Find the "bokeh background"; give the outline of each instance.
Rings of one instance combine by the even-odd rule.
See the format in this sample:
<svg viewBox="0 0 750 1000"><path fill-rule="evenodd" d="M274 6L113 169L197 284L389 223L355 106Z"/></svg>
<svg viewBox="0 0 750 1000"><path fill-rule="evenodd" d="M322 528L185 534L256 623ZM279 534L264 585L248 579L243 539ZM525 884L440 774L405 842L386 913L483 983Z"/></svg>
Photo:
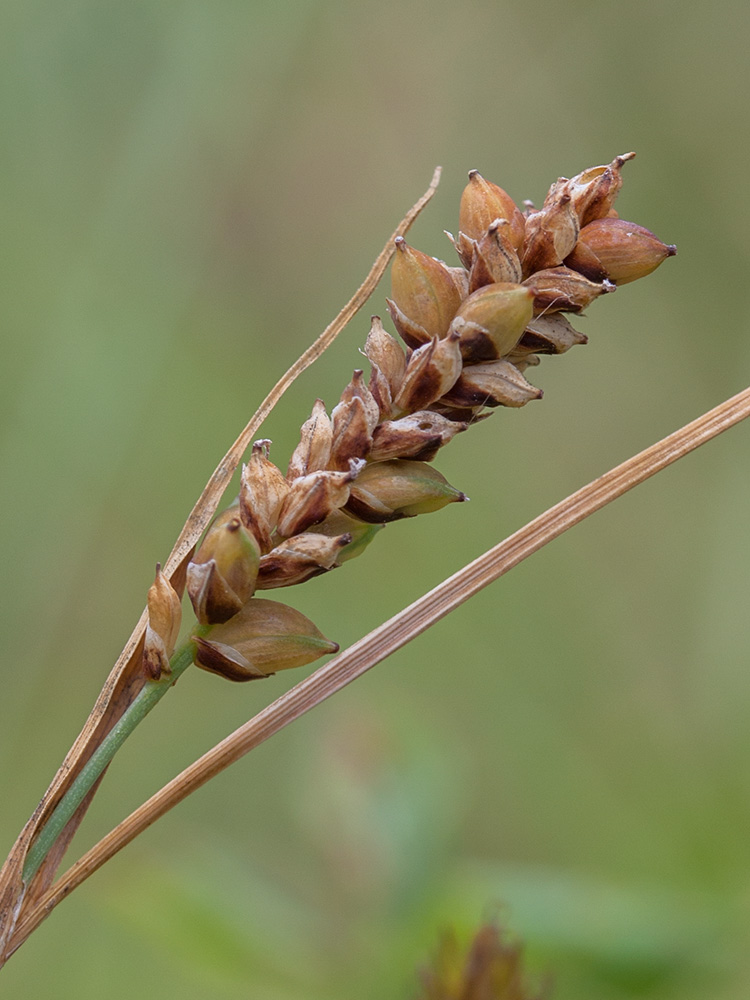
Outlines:
<svg viewBox="0 0 750 1000"><path fill-rule="evenodd" d="M635 148L617 208L680 249L656 274L594 304L579 325L591 342L532 371L544 402L497 414L442 452L438 466L473 502L387 528L359 561L284 595L345 646L555 501L748 384L748 7L731 3L492 2L179 0L5 0L1 17L2 346L0 424L2 594L0 834L8 849L77 732L141 609L156 559L163 559L214 465L268 388L353 292L398 220L443 164L441 191L410 235L420 249L451 259L442 229L454 229L467 169L478 168L517 198L541 200L550 181ZM570 532L377 669L262 747L156 825L61 906L4 969L5 997L320 1000L414 997L417 972L448 925L463 935L494 916L525 940L532 974L552 978L556 1000L739 1000L750 995L750 670L748 467L750 427L739 427ZM177 771L299 678L289 675L242 687L192 671L113 764L70 854L78 854ZM333 404L359 358L370 312L384 312L384 287L333 348L294 388L264 429L282 466L316 395Z"/></svg>

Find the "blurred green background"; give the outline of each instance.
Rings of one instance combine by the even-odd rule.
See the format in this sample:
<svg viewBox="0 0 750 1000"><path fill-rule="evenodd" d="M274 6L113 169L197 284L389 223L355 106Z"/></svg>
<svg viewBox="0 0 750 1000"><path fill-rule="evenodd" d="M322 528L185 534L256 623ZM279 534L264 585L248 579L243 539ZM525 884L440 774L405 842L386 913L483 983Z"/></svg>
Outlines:
<svg viewBox="0 0 750 1000"><path fill-rule="evenodd" d="M74 737L142 608L156 559L163 559L213 466L271 384L352 294L394 226L442 163L443 185L410 237L422 250L451 259L443 228L454 230L467 169L478 168L518 199L541 199L551 181L635 148L617 209L680 249L655 275L593 305L580 324L591 343L530 373L546 394L542 404L498 413L442 452L437 465L473 502L387 528L359 561L284 595L344 646L571 491L746 385L749 367L744 291L748 266L748 7L735 3L413 2L113 0L4 0L0 38L3 350L0 383L2 581L1 834L8 849ZM417 969L449 924L463 934L493 915L524 937L532 971L553 977L555 1000L740 1000L750 995L750 642L747 478L750 426L739 427L570 532L377 669L252 754L152 828L59 908L2 972L6 997L300 1000L414 997ZM113 765L73 847L73 858L186 764L301 676L236 687L191 671ZM385 312L383 288L322 361L301 379L264 429L282 466L317 394L332 406L359 359L371 312Z"/></svg>

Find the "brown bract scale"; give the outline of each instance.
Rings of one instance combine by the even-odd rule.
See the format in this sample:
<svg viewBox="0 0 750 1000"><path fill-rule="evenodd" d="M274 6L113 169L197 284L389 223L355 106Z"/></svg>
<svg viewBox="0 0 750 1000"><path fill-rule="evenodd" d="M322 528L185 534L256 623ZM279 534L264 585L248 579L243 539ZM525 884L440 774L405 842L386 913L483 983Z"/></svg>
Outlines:
<svg viewBox="0 0 750 1000"><path fill-rule="evenodd" d="M646 228L621 219L605 218L591 222L581 230L580 237L568 266L587 274L584 268L594 257L607 277L618 286L651 274L667 257L676 255L676 246L665 244Z"/></svg>
<svg viewBox="0 0 750 1000"><path fill-rule="evenodd" d="M197 649L196 665L235 681L246 681L268 676L278 671L307 664L324 655L336 652L339 646L325 638L310 620L294 609L278 602L255 598L248 602L242 610L229 621L193 637Z"/></svg>
<svg viewBox="0 0 750 1000"><path fill-rule="evenodd" d="M144 669L150 677L157 679L164 674L170 673L169 659L174 651L182 619L180 598L161 569L160 563L156 565L155 580L148 592L148 614L143 657Z"/></svg>
<svg viewBox="0 0 750 1000"><path fill-rule="evenodd" d="M450 392L444 396L442 402L459 408L479 406L498 406L521 407L531 400L542 398L543 392L529 383L515 365L506 360L500 360L468 366L465 368L461 376Z"/></svg>
<svg viewBox="0 0 750 1000"><path fill-rule="evenodd" d="M390 393L391 398L396 395L399 390L406 368L406 357L403 350L399 344L383 327L380 317L374 315L371 320L371 325L364 348L364 353L373 366L373 372L377 368L379 375L384 379ZM371 383L370 387L375 397Z"/></svg>
<svg viewBox="0 0 750 1000"><path fill-rule="evenodd" d="M318 533L308 532L283 541L261 559L257 584L257 589L272 589L300 583L329 570L338 564L338 560L342 550L352 542L352 534L346 533L333 537Z"/></svg>
<svg viewBox="0 0 750 1000"><path fill-rule="evenodd" d="M571 197L567 192L540 211L529 215L526 220L526 235L520 256L523 269L523 277L527 277L534 272L546 268L558 266L573 249L578 239L579 229L578 218L573 206Z"/></svg>
<svg viewBox="0 0 750 1000"><path fill-rule="evenodd" d="M256 442L243 474L239 505L217 521L188 569L187 587L203 626L235 619L259 604L252 591L292 585L331 569L362 551L386 522L435 510L466 497L427 464L459 432L489 416L488 407L520 407L543 394L523 376L544 355L561 354L588 339L572 327L563 313L582 311L598 296L651 271L675 250L641 227L618 219L613 205L622 182L621 168L633 155L628 154L552 184L540 211L527 201L525 218L506 191L472 171L461 199L458 239L453 241L463 267L451 267L397 239L393 264L390 314L407 350L373 316L364 351L371 365L368 381L357 369L329 417L322 399L316 401L284 476L269 459L267 441ZM221 634L203 639L203 660L229 676L259 675L258 669ZM168 644L154 620L150 625L147 668L154 673L168 668Z"/></svg>
<svg viewBox="0 0 750 1000"><path fill-rule="evenodd" d="M397 331L409 348L415 349L429 342L432 338L426 329L403 313L395 302L390 299L386 299L387 308Z"/></svg>
<svg viewBox="0 0 750 1000"><path fill-rule="evenodd" d="M383 523L437 510L450 503L464 501L469 498L449 484L441 474L425 463L398 459L393 461L372 463L363 470L357 482L353 484L346 510L355 517L371 523Z"/></svg>
<svg viewBox="0 0 750 1000"><path fill-rule="evenodd" d="M458 433L467 429L469 423L453 421L435 412L425 410L416 412L397 420L382 422L377 428L373 437L373 444L369 457L371 461L386 461L397 458L404 458L421 461L432 461L440 447L446 444Z"/></svg>
<svg viewBox="0 0 750 1000"><path fill-rule="evenodd" d="M379 532L383 529L384 525L364 523L341 510L335 510L324 521L315 526L314 533L323 534L334 539L345 534L351 539L339 552L336 564L341 564L361 554Z"/></svg>
<svg viewBox="0 0 750 1000"><path fill-rule="evenodd" d="M498 219L491 224L482 239L474 245L474 251L468 283L468 293L473 292L486 285L496 283L520 283L523 275L519 256L508 237L509 225L507 221Z"/></svg>
<svg viewBox="0 0 750 1000"><path fill-rule="evenodd" d="M276 524L280 510L289 490L289 485L283 474L268 457L270 442L266 439L254 442L250 459L243 468L239 501L241 519L244 526L255 536L262 552L267 552L273 547L272 534Z"/></svg>
<svg viewBox="0 0 750 1000"><path fill-rule="evenodd" d="M535 315L550 312L563 311L579 313L600 295L615 291L616 285L607 279L600 283L592 282L577 272L567 267L558 267L537 272L522 282L533 294L533 307Z"/></svg>
<svg viewBox="0 0 750 1000"><path fill-rule="evenodd" d="M406 371L399 391L393 402L393 415L402 415L422 409L439 399L457 379L461 371L462 363L459 334L453 330L448 336L440 340L436 338L413 353L408 361Z"/></svg>
<svg viewBox="0 0 750 1000"><path fill-rule="evenodd" d="M616 157L610 164L590 168L580 173L565 183L565 189L570 195L582 228L593 220L604 218L612 211L614 203L622 186L622 166L635 157L634 151ZM548 196L548 200L559 196L559 188L553 185Z"/></svg>
<svg viewBox="0 0 750 1000"><path fill-rule="evenodd" d="M469 182L462 194L459 212L459 231L469 238L477 241L481 240L491 224L497 219L506 219L509 224L509 240L517 250L523 243L525 231L525 221L522 214L511 197L499 186L486 180L476 169L469 173Z"/></svg>
<svg viewBox="0 0 750 1000"><path fill-rule="evenodd" d="M314 405L311 416L302 426L300 440L290 460L287 473L288 481L309 473L327 468L331 453L332 437L332 424L322 400L318 399Z"/></svg>
<svg viewBox="0 0 750 1000"><path fill-rule="evenodd" d="M574 346L587 344L588 340L587 336L574 329L566 317L559 313L549 313L536 317L529 322L520 341L517 349L542 354L560 354L564 353Z"/></svg>
<svg viewBox="0 0 750 1000"><path fill-rule="evenodd" d="M402 237L396 237L396 251L391 271L391 298L400 311L409 321L422 329L431 337L443 337L447 332L450 323L460 304L463 290L454 277L453 270L441 262L410 247Z"/></svg>
<svg viewBox="0 0 750 1000"><path fill-rule="evenodd" d="M368 453L372 438L372 433L380 418L379 404L364 381L362 370L356 370L351 381L342 394L341 400L332 412L333 435L329 468L340 471L348 470L350 460L362 457Z"/></svg>
<svg viewBox="0 0 750 1000"><path fill-rule="evenodd" d="M291 486L279 514L277 529L279 538L287 538L300 533L325 519L329 514L345 505L348 499L351 484L365 464L363 460L351 460L349 471L319 471L296 479Z"/></svg>
<svg viewBox="0 0 750 1000"><path fill-rule="evenodd" d="M451 326L452 331L459 334L461 351L464 360L469 363L500 358L510 352L518 342L533 314L533 295L529 289L520 284L506 283L497 283L478 289L465 300Z"/></svg>
<svg viewBox="0 0 750 1000"><path fill-rule="evenodd" d="M332 470L343 471L347 469L351 460L368 453L372 442L372 434L369 427L362 399L356 398L347 403L338 405L334 410L334 434L330 464Z"/></svg>
<svg viewBox="0 0 750 1000"><path fill-rule="evenodd" d="M456 239L452 234L446 230L445 234L453 245L465 270L471 270L476 255L477 241L472 239L460 230ZM498 219L489 225L497 223L509 225L507 219Z"/></svg>

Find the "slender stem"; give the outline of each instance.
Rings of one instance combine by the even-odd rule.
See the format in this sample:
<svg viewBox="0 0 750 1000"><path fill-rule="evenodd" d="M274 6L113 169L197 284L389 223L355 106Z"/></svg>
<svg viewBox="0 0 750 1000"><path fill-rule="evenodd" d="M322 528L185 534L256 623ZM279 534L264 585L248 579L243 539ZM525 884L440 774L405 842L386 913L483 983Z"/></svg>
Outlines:
<svg viewBox="0 0 750 1000"><path fill-rule="evenodd" d="M58 837L94 784L127 738L193 661L195 650L193 642L189 641L174 654L170 661L171 672L156 680L148 681L90 758L57 806L30 849L23 868L23 880L27 883L34 876Z"/></svg>

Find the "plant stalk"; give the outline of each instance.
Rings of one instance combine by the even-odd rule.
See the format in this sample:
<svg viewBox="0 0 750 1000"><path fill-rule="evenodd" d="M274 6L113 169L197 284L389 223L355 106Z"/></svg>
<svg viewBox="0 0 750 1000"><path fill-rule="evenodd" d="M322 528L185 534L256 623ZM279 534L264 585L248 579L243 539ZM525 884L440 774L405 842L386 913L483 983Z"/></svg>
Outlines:
<svg viewBox="0 0 750 1000"><path fill-rule="evenodd" d="M37 871L60 834L94 784L127 738L194 660L195 650L194 644L191 639L176 651L170 661L171 672L158 679L147 682L92 755L53 812L29 851L23 869L23 881L27 884Z"/></svg>

